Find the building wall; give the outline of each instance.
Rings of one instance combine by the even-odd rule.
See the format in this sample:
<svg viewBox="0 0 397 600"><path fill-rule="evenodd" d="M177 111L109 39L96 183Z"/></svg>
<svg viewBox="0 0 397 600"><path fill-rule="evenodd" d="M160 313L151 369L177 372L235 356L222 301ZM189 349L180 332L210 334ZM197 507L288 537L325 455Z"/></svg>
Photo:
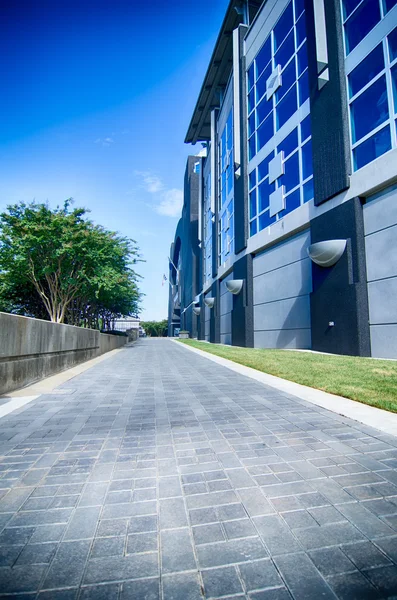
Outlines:
<svg viewBox="0 0 397 600"><path fill-rule="evenodd" d="M215 310L210 308L204 304L204 309L205 329L205 339L206 341L210 341L210 326L211 314L211 310ZM204 295L206 296L204 297L210 297L212 293L208 293Z"/></svg>
<svg viewBox="0 0 397 600"><path fill-rule="evenodd" d="M233 279L233 274L231 273L220 282L220 343L225 344L232 344L232 319L233 299L233 295L226 289L226 281Z"/></svg>
<svg viewBox="0 0 397 600"><path fill-rule="evenodd" d="M397 220L397 186L368 199L363 208L364 216L365 244L366 251L371 347L371 354L375 357L393 358L397 357Z"/></svg>
<svg viewBox="0 0 397 600"><path fill-rule="evenodd" d="M310 243L310 232L306 231L254 257L253 263L254 341L255 347L272 348L311 348L310 312L311 270L311 262L307 255L307 248Z"/></svg>

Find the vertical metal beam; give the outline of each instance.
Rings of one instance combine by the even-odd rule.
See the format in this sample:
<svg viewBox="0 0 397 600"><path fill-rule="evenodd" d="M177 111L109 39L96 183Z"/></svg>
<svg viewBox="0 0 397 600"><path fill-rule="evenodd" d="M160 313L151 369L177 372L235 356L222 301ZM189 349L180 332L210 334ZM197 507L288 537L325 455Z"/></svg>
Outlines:
<svg viewBox="0 0 397 600"><path fill-rule="evenodd" d="M216 157L217 159L216 135L216 131L217 109L213 109L211 112L211 211L214 215L216 211L216 186L217 168L217 164Z"/></svg>
<svg viewBox="0 0 397 600"><path fill-rule="evenodd" d="M240 164L241 166L241 138L240 115L241 110L240 99L241 95L240 84L241 77L240 48L240 37L239 28L236 28L233 32L233 123L234 169L237 177L239 177L241 173Z"/></svg>

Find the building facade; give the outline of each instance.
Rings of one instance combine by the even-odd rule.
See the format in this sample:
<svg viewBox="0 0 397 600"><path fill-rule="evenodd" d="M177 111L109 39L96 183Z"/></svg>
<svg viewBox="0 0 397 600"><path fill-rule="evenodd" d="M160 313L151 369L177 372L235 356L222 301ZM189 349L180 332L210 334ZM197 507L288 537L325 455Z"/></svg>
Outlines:
<svg viewBox="0 0 397 600"><path fill-rule="evenodd" d="M194 200L189 212L184 210L171 251L180 262L171 267L170 276L179 293L185 292L182 309L194 315L180 324L194 336L212 342L262 348L297 348L351 355L397 358L397 0L266 0L261 2L233 0L229 4L186 136L186 143L203 142L206 156L189 157L188 169L195 169ZM191 204L192 190L185 182L186 205ZM182 252L175 254L176 245L183 237ZM170 312L175 307L170 292Z"/></svg>

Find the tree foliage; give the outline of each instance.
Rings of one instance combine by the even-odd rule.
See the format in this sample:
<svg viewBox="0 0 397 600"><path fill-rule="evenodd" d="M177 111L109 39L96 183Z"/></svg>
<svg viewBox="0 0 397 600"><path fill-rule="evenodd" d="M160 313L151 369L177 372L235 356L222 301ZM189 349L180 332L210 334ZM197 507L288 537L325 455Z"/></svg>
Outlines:
<svg viewBox="0 0 397 600"><path fill-rule="evenodd" d="M41 318L47 318L54 322L94 327L107 326L114 319L123 315L137 314L139 310L140 295L138 287L139 277L132 267L140 259L139 250L135 241L111 232L87 219L85 208L71 208L72 200L68 199L63 206L52 210L47 204L21 203L7 207L7 211L0 214L0 310Z"/></svg>
<svg viewBox="0 0 397 600"><path fill-rule="evenodd" d="M147 335L154 337L167 337L168 327L168 323L167 319L160 321L140 321L140 325L145 331Z"/></svg>

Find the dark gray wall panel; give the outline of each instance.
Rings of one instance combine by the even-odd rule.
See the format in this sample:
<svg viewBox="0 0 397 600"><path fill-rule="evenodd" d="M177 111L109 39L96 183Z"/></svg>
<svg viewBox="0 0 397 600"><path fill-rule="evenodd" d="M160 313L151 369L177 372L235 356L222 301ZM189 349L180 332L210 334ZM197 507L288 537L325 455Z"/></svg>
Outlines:
<svg viewBox="0 0 397 600"><path fill-rule="evenodd" d="M232 328L232 344L236 346L253 347L254 343L253 310L253 261L251 255L246 255L233 264L233 279L241 279L244 281L242 291L237 295L233 295Z"/></svg>
<svg viewBox="0 0 397 600"><path fill-rule="evenodd" d="M213 309L211 309L210 322L210 343L220 343L220 297L219 290L220 286L218 280L213 283L211 292L213 297L215 298L215 304Z"/></svg>

